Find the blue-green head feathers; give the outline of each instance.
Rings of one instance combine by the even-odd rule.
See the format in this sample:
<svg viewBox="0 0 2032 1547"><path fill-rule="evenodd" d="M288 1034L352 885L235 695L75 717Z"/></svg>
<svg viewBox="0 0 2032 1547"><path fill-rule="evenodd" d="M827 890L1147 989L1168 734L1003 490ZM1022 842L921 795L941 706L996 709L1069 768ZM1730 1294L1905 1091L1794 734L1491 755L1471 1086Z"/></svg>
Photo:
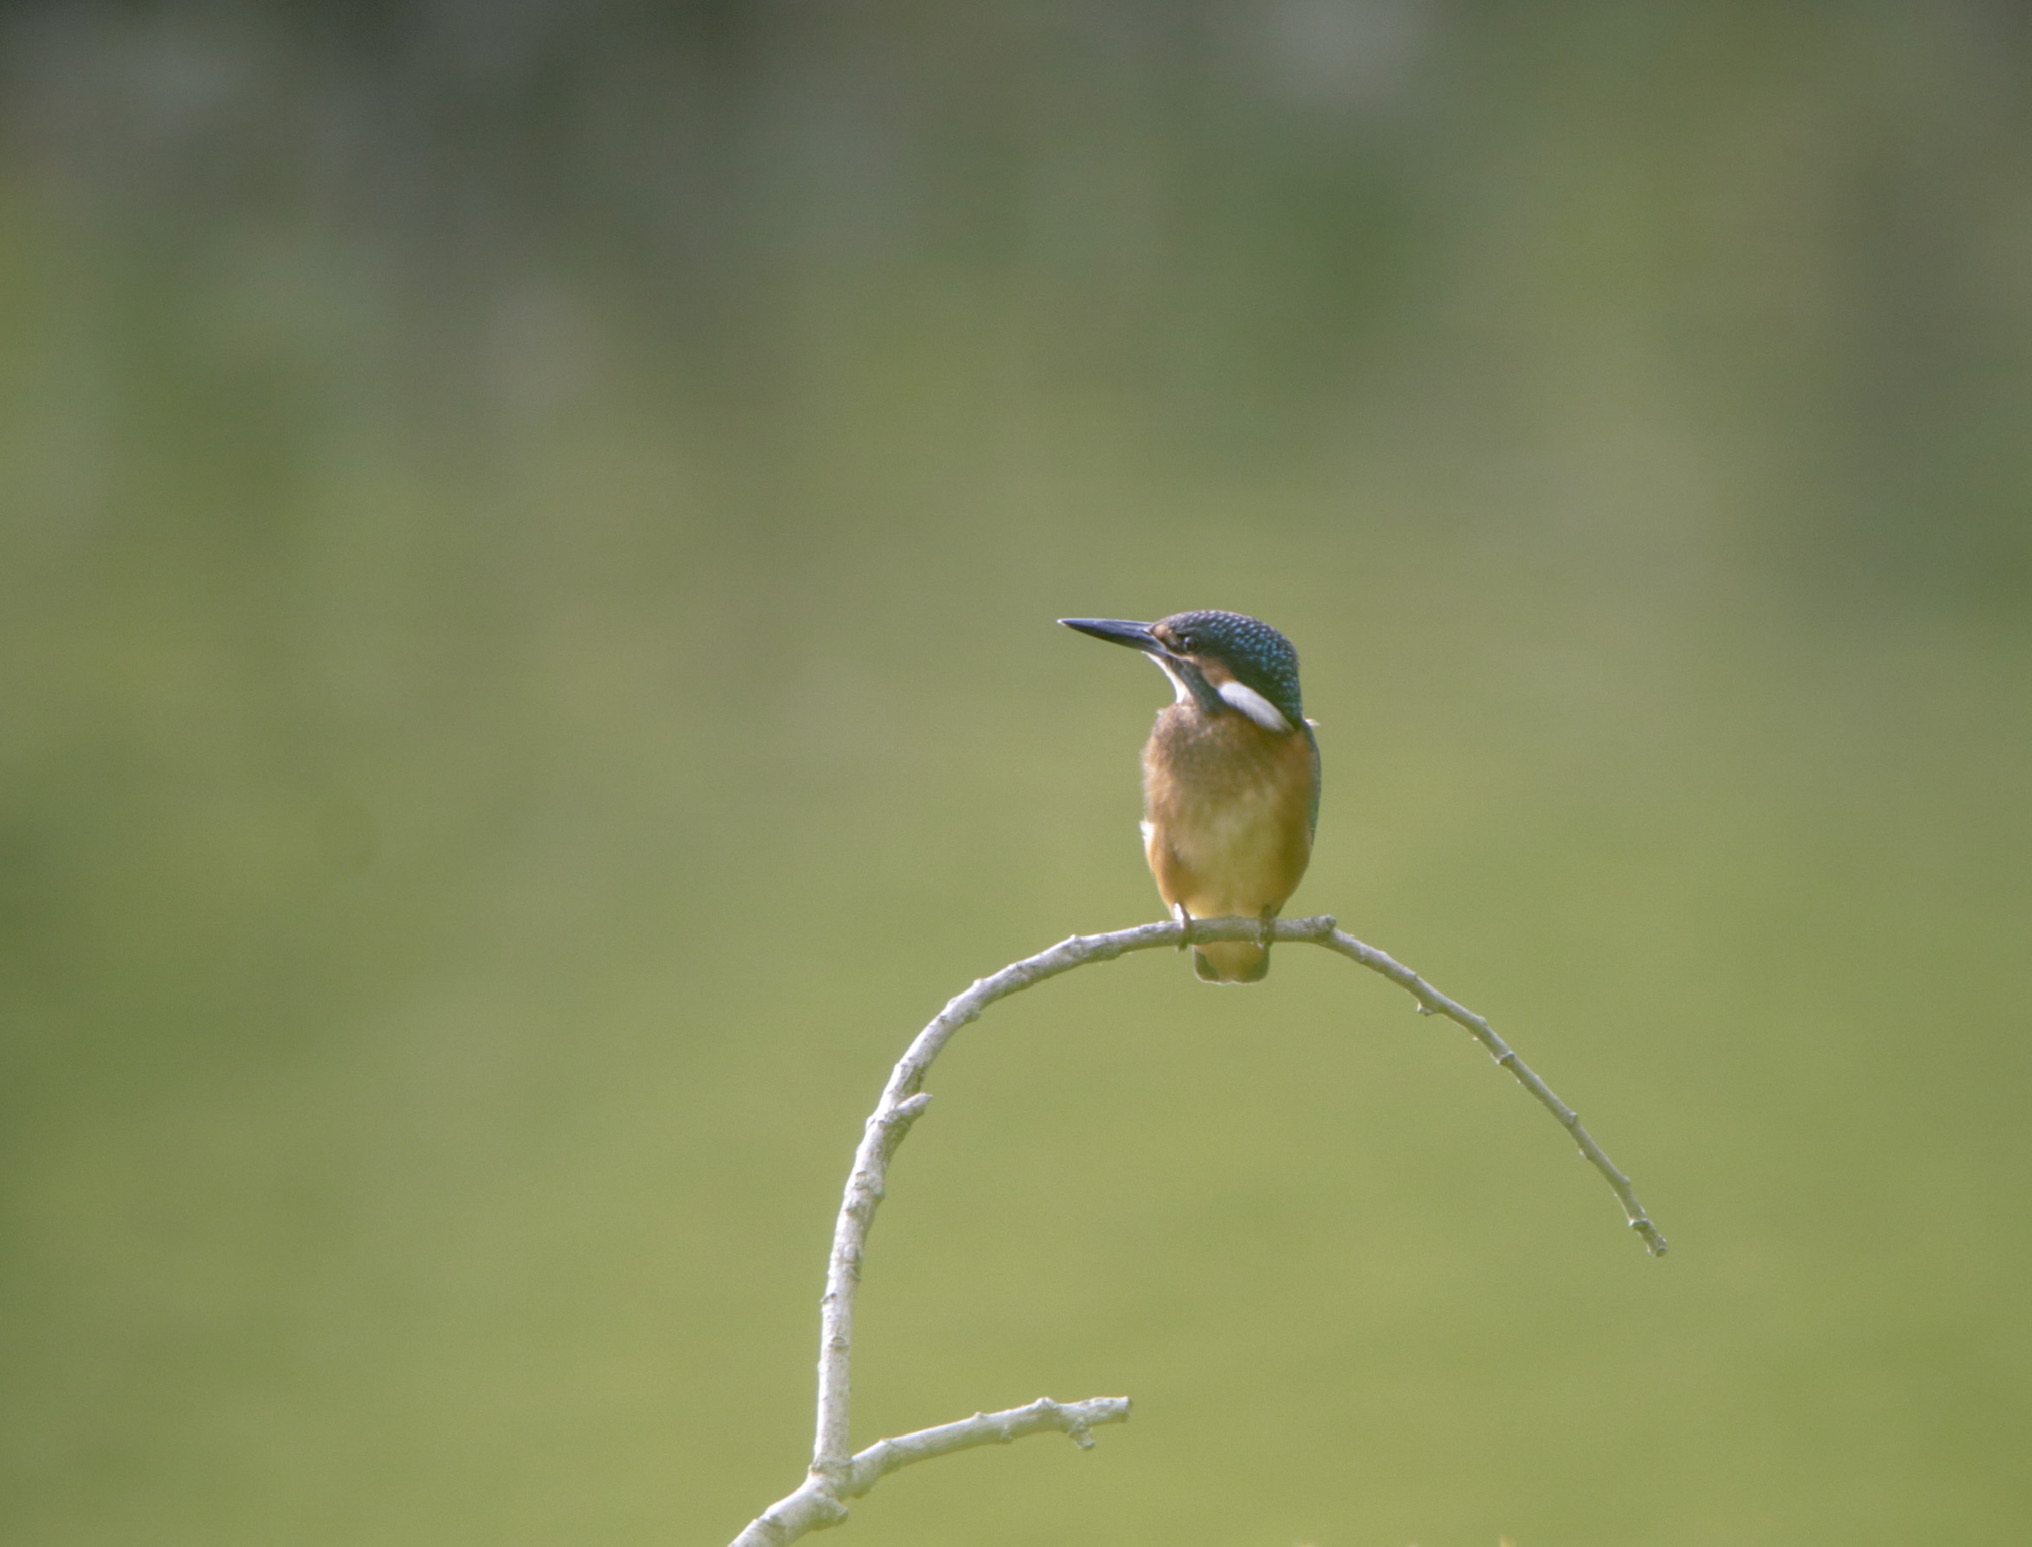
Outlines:
<svg viewBox="0 0 2032 1547"><path fill-rule="evenodd" d="M1253 617L1217 609L1177 613L1153 624L1151 631L1179 655L1217 660L1238 680L1267 699L1294 728L1304 724L1297 652L1289 640L1275 628Z"/></svg>

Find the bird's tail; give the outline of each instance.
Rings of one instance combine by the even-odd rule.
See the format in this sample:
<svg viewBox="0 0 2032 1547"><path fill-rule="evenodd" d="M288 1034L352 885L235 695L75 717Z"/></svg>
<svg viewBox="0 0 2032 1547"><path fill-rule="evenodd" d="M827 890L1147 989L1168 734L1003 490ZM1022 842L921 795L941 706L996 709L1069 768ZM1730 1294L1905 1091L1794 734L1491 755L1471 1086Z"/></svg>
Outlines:
<svg viewBox="0 0 2032 1547"><path fill-rule="evenodd" d="M1269 946L1248 942L1222 942L1193 947L1195 973L1201 981L1212 983L1254 983L1262 980L1269 971Z"/></svg>

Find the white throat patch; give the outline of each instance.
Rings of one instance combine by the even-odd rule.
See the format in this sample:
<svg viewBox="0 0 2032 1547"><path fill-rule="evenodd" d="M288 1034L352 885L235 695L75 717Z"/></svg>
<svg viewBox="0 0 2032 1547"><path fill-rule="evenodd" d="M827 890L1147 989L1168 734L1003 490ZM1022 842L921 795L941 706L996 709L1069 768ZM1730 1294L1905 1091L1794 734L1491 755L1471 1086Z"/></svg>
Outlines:
<svg viewBox="0 0 2032 1547"><path fill-rule="evenodd" d="M1231 680L1221 684L1217 690L1220 697L1230 705L1267 730L1277 733L1289 733L1293 728L1283 714L1260 693L1239 681Z"/></svg>
<svg viewBox="0 0 2032 1547"><path fill-rule="evenodd" d="M1175 701L1180 703L1192 701L1194 696L1190 687L1186 681L1167 659L1159 655L1149 654L1148 658L1163 671L1174 687Z"/></svg>

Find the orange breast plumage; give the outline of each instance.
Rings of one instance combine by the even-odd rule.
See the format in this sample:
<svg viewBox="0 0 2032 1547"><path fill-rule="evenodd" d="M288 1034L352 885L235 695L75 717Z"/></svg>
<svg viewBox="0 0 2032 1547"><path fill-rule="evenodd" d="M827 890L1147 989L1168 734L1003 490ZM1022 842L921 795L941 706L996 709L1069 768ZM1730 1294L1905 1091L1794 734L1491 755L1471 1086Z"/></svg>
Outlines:
<svg viewBox="0 0 2032 1547"><path fill-rule="evenodd" d="M1199 919L1235 914L1272 919L1299 885L1309 860L1318 769L1317 749L1308 729L1274 733L1239 712L1203 716L1181 702L1163 711L1144 753L1146 857L1165 903ZM1257 981L1267 970L1267 952L1261 945L1220 942L1199 948L1199 974L1213 981Z"/></svg>

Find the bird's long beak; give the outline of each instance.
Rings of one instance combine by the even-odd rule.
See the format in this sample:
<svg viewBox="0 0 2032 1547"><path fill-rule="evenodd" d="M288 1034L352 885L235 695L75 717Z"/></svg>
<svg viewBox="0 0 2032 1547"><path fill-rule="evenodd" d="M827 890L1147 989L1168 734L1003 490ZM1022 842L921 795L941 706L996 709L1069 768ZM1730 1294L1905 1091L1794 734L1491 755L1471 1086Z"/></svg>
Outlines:
<svg viewBox="0 0 2032 1547"><path fill-rule="evenodd" d="M1128 621L1068 618L1059 620L1062 625L1093 637L1133 648L1161 657L1169 653L1147 624Z"/></svg>

